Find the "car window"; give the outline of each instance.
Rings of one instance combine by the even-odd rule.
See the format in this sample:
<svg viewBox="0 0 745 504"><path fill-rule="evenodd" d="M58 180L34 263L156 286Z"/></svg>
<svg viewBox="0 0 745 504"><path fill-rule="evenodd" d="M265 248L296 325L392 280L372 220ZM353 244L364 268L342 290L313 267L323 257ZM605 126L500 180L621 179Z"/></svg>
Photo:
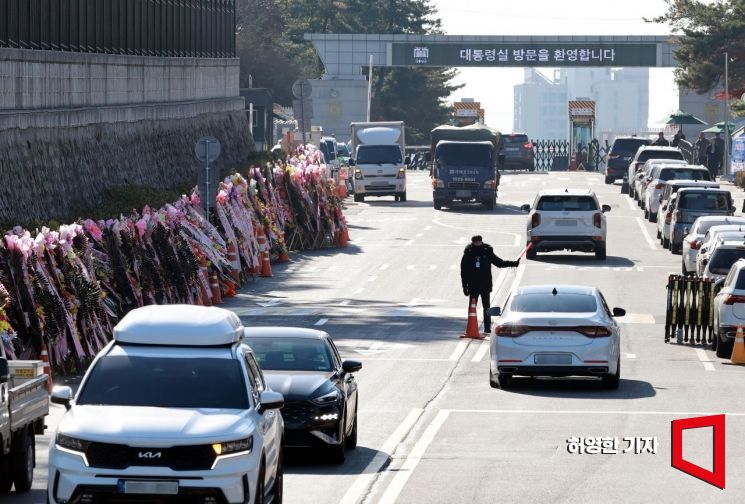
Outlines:
<svg viewBox="0 0 745 504"><path fill-rule="evenodd" d="M640 138L636 139L631 138L629 139L616 139L613 144L611 150L612 154L627 156L635 154L639 148L639 147L649 145L650 141L649 140Z"/></svg>
<svg viewBox="0 0 745 504"><path fill-rule="evenodd" d="M342 360L340 355L336 346L330 338L326 340L328 344L332 351L332 354L334 358L335 362L335 367L341 367Z"/></svg>
<svg viewBox="0 0 745 504"><path fill-rule="evenodd" d="M681 195L678 204L678 208L689 210L697 210L701 211L712 210L722 211L730 209L730 202L727 194L723 193L686 192Z"/></svg>
<svg viewBox="0 0 745 504"><path fill-rule="evenodd" d="M551 293L532 293L528 294L521 294L514 297L510 306L510 310L514 312L523 312L532 313L539 312L588 313L597 311L597 302L594 296L586 294L580 294L560 293L555 295Z"/></svg>
<svg viewBox="0 0 745 504"><path fill-rule="evenodd" d="M542 211L592 211L598 209L597 204L594 198L589 196L555 195L541 197L538 203L537 210Z"/></svg>
<svg viewBox="0 0 745 504"><path fill-rule="evenodd" d="M254 402L254 404L258 406L260 402L259 390L258 390L260 381L261 383L260 373L257 373L255 369L251 365L249 357L250 357L250 353L245 354L245 363L251 386L251 392Z"/></svg>
<svg viewBox="0 0 745 504"><path fill-rule="evenodd" d="M356 163L360 164L398 164L402 163L401 148L397 145L363 145L359 147L357 154L358 158Z"/></svg>
<svg viewBox="0 0 745 504"><path fill-rule="evenodd" d="M523 145L529 142L528 135L508 135L504 137L505 144L518 144Z"/></svg>
<svg viewBox="0 0 745 504"><path fill-rule="evenodd" d="M302 371L330 371L334 369L332 356L328 347L322 340L307 338L270 338L252 337L247 340L252 349L262 369L269 370Z"/></svg>
<svg viewBox="0 0 745 504"><path fill-rule="evenodd" d="M678 151L667 151L645 150L639 154L637 161L642 162L652 159L667 159L684 160L682 153Z"/></svg>
<svg viewBox="0 0 745 504"><path fill-rule="evenodd" d="M673 180L699 180L710 181L711 179L709 172L705 170L686 168L665 168L660 171L659 178L664 181Z"/></svg>
<svg viewBox="0 0 745 504"><path fill-rule="evenodd" d="M745 258L745 246L741 247L735 248L724 248L720 247L714 250L709 264L709 268L712 273L719 274L726 274L734 263L738 260Z"/></svg>
<svg viewBox="0 0 745 504"><path fill-rule="evenodd" d="M737 278L735 289L740 290L745 290L745 269L740 269Z"/></svg>
<svg viewBox="0 0 745 504"><path fill-rule="evenodd" d="M724 282L723 286L725 287L729 287L733 282L734 284L734 279L737 274L736 269L732 268L728 274Z"/></svg>
<svg viewBox="0 0 745 504"><path fill-rule="evenodd" d="M436 158L439 163L447 165L450 164L462 166L490 167L493 165L492 154L492 148L488 145L481 144L473 145L454 143L447 143L436 146Z"/></svg>
<svg viewBox="0 0 745 504"><path fill-rule="evenodd" d="M96 362L76 400L78 405L97 405L181 408L249 409L248 397L243 373L239 361L231 359L202 357L149 357L130 355L106 355Z"/></svg>
<svg viewBox="0 0 745 504"><path fill-rule="evenodd" d="M601 303L606 313L609 317L613 317L612 312L603 294L599 292L600 300L601 298Z"/></svg>

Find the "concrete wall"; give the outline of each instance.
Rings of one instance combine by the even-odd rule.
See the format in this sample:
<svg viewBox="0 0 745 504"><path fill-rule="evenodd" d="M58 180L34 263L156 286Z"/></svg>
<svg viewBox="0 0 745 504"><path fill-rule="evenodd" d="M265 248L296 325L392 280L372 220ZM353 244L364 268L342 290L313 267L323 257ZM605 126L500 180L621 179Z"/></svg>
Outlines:
<svg viewBox="0 0 745 504"><path fill-rule="evenodd" d="M244 100L239 95L239 66L237 59L170 58L103 55L8 49L0 49L0 211L0 223L66 218L83 205L96 204L104 189L129 184L174 189L197 183L201 167L194 156L194 145L201 136L211 135L222 141L222 153L216 165L218 169L234 168L242 164L253 148L246 117Z"/></svg>
<svg viewBox="0 0 745 504"><path fill-rule="evenodd" d="M108 55L15 49L0 49L0 110L67 108L109 105L173 102L238 96L239 82L239 67L237 59L172 58Z"/></svg>

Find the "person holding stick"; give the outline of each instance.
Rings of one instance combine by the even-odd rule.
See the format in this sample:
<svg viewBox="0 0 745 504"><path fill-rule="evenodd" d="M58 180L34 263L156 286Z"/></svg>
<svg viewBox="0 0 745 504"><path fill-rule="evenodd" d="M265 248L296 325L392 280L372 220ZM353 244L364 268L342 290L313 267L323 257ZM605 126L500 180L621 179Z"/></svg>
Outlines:
<svg viewBox="0 0 745 504"><path fill-rule="evenodd" d="M490 305L490 296L493 287L492 282L491 266L493 265L499 268L518 267L520 262L519 258L515 261L505 261L495 255L492 247L488 244L484 243L481 235L476 235L471 238L471 244L465 248L461 262L461 278L464 295L481 300L484 314L484 333L488 335L491 331L491 318L488 312Z"/></svg>

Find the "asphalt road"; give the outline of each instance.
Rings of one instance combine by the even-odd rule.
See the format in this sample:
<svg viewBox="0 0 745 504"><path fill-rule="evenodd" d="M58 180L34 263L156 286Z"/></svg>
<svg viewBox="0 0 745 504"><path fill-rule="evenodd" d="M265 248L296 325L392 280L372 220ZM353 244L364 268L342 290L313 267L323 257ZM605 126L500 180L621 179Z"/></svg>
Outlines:
<svg viewBox="0 0 745 504"><path fill-rule="evenodd" d="M332 335L345 357L361 360L359 446L342 466L328 465L311 453L294 453L286 463L285 502L316 504L356 503L631 502L736 502L745 498L745 397L739 391L745 371L716 358L711 350L663 342L665 287L668 274L680 272L680 256L673 256L653 241L655 230L617 186L605 186L600 175L579 173L504 175L497 209L490 213L476 205L433 211L428 176L415 172L409 178L408 203L394 203L392 198L373 199L363 204L348 203L351 242L346 249L294 255L290 264L274 266L274 278L250 285L228 303L248 325L287 325L322 328ZM599 263L592 254L544 254L535 261L523 260L518 270L495 270L494 303L500 303L514 286L554 282L594 285L602 290L611 306L625 307L622 342L622 381L618 391L605 391L592 379L518 379L508 391L491 389L488 382L488 342L458 339L465 326L467 302L461 291L458 267L462 251L472 234L480 233L502 258L512 259L523 249L526 219L518 207L531 201L541 188L588 187L595 189L602 204L610 204L607 260ZM722 491L671 467L671 421L680 417L726 413L727 489ZM712 445L711 428L685 433L685 457L702 466L711 468ZM566 440L571 437L619 437L619 454L569 454ZM24 496L3 496L2 503L43 503L46 483L46 449L39 440L35 490ZM626 437L657 437L657 454L623 453ZM63 411L55 406L48 422L51 432ZM734 190L739 209L743 192Z"/></svg>

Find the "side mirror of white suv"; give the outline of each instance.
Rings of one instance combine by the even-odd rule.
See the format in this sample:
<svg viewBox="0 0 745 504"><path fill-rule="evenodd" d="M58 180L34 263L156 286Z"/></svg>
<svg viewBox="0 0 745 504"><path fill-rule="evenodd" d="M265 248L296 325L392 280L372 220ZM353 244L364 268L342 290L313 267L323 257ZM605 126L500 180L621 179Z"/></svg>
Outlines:
<svg viewBox="0 0 745 504"><path fill-rule="evenodd" d="M284 398L282 394L276 392L270 391L263 391L260 396L260 400L259 411L262 412L269 410L276 409L281 409L284 405Z"/></svg>

